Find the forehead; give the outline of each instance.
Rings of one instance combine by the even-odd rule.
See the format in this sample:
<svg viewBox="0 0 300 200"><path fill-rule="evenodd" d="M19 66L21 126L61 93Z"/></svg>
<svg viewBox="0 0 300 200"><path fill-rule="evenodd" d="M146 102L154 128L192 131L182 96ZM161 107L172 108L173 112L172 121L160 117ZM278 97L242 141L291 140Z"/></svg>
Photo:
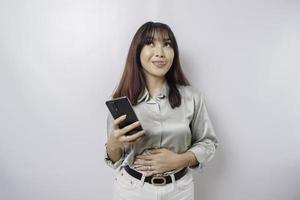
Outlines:
<svg viewBox="0 0 300 200"><path fill-rule="evenodd" d="M157 41L163 41L170 40L170 38L168 32L164 30L155 30L151 33L150 38L151 36L152 40Z"/></svg>

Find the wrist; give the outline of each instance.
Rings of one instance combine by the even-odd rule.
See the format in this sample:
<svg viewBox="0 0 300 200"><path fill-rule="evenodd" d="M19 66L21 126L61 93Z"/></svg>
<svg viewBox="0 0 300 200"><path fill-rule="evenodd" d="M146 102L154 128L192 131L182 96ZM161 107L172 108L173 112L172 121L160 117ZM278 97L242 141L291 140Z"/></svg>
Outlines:
<svg viewBox="0 0 300 200"><path fill-rule="evenodd" d="M106 145L107 145L108 148L112 150L121 149L122 146L117 142L114 140L110 138L109 138Z"/></svg>
<svg viewBox="0 0 300 200"><path fill-rule="evenodd" d="M184 153L182 154L178 154L178 158L176 164L177 164L176 169L185 168L183 167L188 167L190 162L190 158L188 154Z"/></svg>
<svg viewBox="0 0 300 200"><path fill-rule="evenodd" d="M122 147L116 143L112 142L114 141L108 140L107 144L106 145L107 150L110 152L117 152L121 151Z"/></svg>
<svg viewBox="0 0 300 200"><path fill-rule="evenodd" d="M120 159L122 157L123 151L122 153L122 148L112 144L108 142L107 142L106 146L106 150L108 157L113 163Z"/></svg>
<svg viewBox="0 0 300 200"><path fill-rule="evenodd" d="M196 159L193 153L188 151L187 152L180 154L179 155L179 163L178 161L179 168L189 167L193 165Z"/></svg>
<svg viewBox="0 0 300 200"><path fill-rule="evenodd" d="M108 152L117 152L121 150L122 149L113 145L111 145L107 143L106 146L106 150L107 148Z"/></svg>

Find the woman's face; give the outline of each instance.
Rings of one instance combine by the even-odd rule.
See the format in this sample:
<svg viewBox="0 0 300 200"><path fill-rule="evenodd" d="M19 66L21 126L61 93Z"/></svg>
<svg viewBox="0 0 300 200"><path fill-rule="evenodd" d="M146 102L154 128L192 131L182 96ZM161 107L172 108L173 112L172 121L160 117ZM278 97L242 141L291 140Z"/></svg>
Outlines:
<svg viewBox="0 0 300 200"><path fill-rule="evenodd" d="M171 42L168 36L160 36L163 34L157 35L159 34L155 34L152 42L144 46L141 51L140 58L144 73L145 73L146 77L152 76L158 78L164 77L170 68L172 64L174 56L174 51L172 47L171 46Z"/></svg>

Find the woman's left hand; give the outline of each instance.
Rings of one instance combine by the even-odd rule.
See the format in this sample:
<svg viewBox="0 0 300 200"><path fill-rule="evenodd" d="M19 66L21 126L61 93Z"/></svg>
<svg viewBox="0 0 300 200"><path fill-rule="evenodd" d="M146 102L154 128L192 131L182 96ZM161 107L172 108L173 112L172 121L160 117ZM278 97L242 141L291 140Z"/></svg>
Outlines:
<svg viewBox="0 0 300 200"><path fill-rule="evenodd" d="M176 169L177 169L181 168L183 164L182 162L182 158L180 155L169 150L164 148L160 148L162 149L154 149L150 150L148 155L140 155L136 156L136 159L134 163L135 167L136 170L146 172L146 176L150 176L154 174L162 173Z"/></svg>

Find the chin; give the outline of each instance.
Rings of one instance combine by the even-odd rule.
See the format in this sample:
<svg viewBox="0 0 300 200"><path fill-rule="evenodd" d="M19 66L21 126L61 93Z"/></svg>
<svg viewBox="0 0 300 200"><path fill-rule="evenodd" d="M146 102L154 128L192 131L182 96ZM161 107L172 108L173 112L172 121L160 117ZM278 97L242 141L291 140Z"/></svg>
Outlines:
<svg viewBox="0 0 300 200"><path fill-rule="evenodd" d="M160 71L156 70L150 70L152 71L148 70L150 71L144 71L145 73L151 76L159 78L165 77L165 76L167 73L167 71L163 70L165 71L158 70Z"/></svg>
<svg viewBox="0 0 300 200"><path fill-rule="evenodd" d="M153 73L153 76L160 77L164 77L165 76L167 72L165 73Z"/></svg>

